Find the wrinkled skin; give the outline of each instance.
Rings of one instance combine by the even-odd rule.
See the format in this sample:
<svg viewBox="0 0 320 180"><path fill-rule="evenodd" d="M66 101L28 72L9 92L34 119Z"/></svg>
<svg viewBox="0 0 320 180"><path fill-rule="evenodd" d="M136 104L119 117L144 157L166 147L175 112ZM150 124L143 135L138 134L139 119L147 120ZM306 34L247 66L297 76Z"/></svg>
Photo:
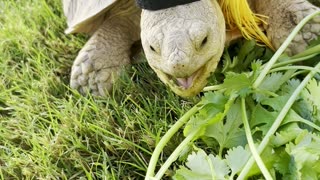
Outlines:
<svg viewBox="0 0 320 180"><path fill-rule="evenodd" d="M157 11L142 11L141 20L141 39L144 51L150 65L154 70L162 81L168 85L177 94L181 96L193 96L200 92L207 82L207 78L215 69L223 52L225 40L225 24L223 15L216 1L202 0L204 1L198 1L185 5Z"/></svg>

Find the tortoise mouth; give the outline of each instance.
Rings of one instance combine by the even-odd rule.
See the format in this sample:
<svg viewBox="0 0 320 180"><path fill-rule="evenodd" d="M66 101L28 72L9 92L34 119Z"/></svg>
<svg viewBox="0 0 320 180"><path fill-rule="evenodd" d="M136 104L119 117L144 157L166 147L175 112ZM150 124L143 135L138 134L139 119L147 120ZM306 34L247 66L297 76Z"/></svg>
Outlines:
<svg viewBox="0 0 320 180"><path fill-rule="evenodd" d="M218 59L217 56L211 56L206 63L194 72L189 76L188 77L178 78L171 75L165 73L159 69L158 69L153 66L151 66L161 80L163 82L170 87L170 89L176 93L178 95L184 97L191 97L197 95L203 88L207 83L207 78L210 76L211 72L214 72L218 63L220 59L220 55Z"/></svg>
<svg viewBox="0 0 320 180"><path fill-rule="evenodd" d="M194 85L196 80L202 75L205 68L204 68L206 64L205 64L189 76L185 77L177 78L172 76L172 75L167 74L163 73L168 77L170 83L178 88L183 90L187 90L193 87Z"/></svg>

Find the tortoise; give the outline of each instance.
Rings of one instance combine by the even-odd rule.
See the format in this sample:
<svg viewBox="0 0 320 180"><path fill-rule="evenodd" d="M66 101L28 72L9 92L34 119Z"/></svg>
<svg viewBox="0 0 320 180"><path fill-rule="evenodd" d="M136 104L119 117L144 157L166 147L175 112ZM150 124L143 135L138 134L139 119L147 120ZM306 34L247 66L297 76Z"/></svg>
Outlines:
<svg viewBox="0 0 320 180"><path fill-rule="evenodd" d="M148 62L151 67L162 81L166 84L177 94L183 97L189 97L198 94L206 84L210 73L214 72L223 52L225 44L237 32L226 19L222 9L223 4L237 2L230 0L138 0L132 0L63 0L64 12L67 18L68 27L65 33L89 33L91 37L79 53L74 62L71 71L70 86L82 93L92 93L93 95L104 96L108 94L117 78L123 67L131 63L131 48L134 43L140 40ZM239 2L247 4L254 13L261 14L269 18L260 17L267 23L259 27L264 29L272 47L278 48L298 22L309 14L320 9L306 0L239 0ZM316 17L307 24L294 40L287 50L288 54L295 54L305 49L309 42L320 35L320 17Z"/></svg>

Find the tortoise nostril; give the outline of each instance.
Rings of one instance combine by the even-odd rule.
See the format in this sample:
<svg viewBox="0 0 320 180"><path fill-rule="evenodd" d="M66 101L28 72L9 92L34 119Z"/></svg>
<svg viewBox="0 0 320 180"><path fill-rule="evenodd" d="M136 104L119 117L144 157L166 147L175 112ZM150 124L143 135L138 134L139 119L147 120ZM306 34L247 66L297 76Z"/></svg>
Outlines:
<svg viewBox="0 0 320 180"><path fill-rule="evenodd" d="M150 45L150 49L154 52L156 52L153 46Z"/></svg>
<svg viewBox="0 0 320 180"><path fill-rule="evenodd" d="M207 36L202 40L201 44L201 48L206 45L206 44L208 40L208 36Z"/></svg>

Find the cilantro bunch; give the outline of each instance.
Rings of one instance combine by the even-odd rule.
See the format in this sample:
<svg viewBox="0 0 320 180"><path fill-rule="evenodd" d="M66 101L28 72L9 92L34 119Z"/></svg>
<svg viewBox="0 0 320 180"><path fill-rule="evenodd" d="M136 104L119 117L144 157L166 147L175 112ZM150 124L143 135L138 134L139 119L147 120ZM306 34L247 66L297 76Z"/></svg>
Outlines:
<svg viewBox="0 0 320 180"><path fill-rule="evenodd" d="M225 76L224 83L205 88L206 92L201 101L180 118L164 136L157 146L150 161L146 179L160 179L165 173L172 163L179 158L183 163L175 172L174 179L181 180L190 180L197 179L201 180L220 179L244 179L254 176L261 177L262 174L265 179L320 179L320 173L320 62L320 43L316 42L305 51L297 55L289 57L282 54L299 30L312 18L320 13L318 12L308 16L297 26L278 50L267 63L257 60L252 62L244 60L249 58L239 57L232 60L228 52L224 56L224 68L222 72ZM183 125L185 138L161 167L155 176L154 172L158 158L162 150L170 139ZM318 61L313 66L297 65L294 63L314 60ZM244 65L251 65L251 71L247 72L237 71L236 69ZM204 142L205 146L196 146L198 138ZM246 49L253 46L248 42Z"/></svg>

